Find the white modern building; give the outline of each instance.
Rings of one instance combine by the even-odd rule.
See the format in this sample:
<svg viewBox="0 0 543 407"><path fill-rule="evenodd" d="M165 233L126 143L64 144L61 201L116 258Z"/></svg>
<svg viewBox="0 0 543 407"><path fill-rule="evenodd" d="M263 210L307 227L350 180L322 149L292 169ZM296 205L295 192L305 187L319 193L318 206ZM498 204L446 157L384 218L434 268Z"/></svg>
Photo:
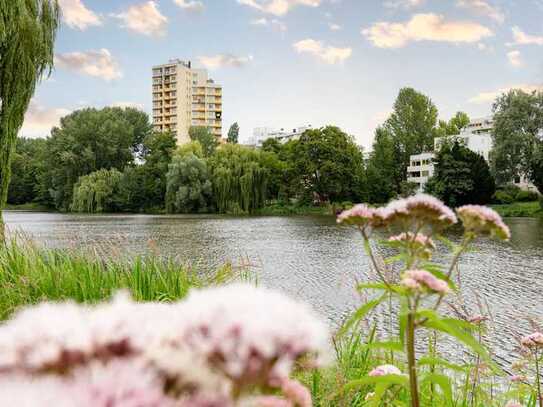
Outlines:
<svg viewBox="0 0 543 407"><path fill-rule="evenodd" d="M281 128L279 130L267 127L258 127L253 129L253 136L248 140L246 144L257 148L261 148L264 141L270 138L276 139L283 144L291 140L295 140L299 139L302 134L307 130L313 129L311 125L307 125L291 129L287 129Z"/></svg>
<svg viewBox="0 0 543 407"><path fill-rule="evenodd" d="M408 172L408 177L407 181L414 184L417 184L418 190L419 192L423 192L424 188L428 181L434 174L435 167L433 162L435 157L435 153L421 153L423 154L413 155L410 158L410 165L407 170Z"/></svg>

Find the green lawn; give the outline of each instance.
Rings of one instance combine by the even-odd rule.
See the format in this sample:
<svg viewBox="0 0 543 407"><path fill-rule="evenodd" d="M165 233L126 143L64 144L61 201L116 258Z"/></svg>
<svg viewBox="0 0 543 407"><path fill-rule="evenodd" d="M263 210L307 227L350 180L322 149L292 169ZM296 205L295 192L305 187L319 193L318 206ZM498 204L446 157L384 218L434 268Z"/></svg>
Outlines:
<svg viewBox="0 0 543 407"><path fill-rule="evenodd" d="M518 202L510 204L500 205L493 205L492 208L498 212L502 217L534 217L543 216L543 211L541 208L540 203L536 201L537 202Z"/></svg>

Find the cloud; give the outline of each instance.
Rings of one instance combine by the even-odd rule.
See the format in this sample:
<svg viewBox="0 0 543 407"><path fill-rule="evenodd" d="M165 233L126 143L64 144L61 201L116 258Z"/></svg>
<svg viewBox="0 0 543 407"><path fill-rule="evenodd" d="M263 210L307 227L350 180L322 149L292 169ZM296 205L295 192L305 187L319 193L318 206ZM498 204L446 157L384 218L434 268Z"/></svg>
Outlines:
<svg viewBox="0 0 543 407"><path fill-rule="evenodd" d="M251 25L258 26L268 26L282 32L286 32L288 29L286 24L282 21L274 18L275 19L268 19L264 17L262 18L255 19L250 22Z"/></svg>
<svg viewBox="0 0 543 407"><path fill-rule="evenodd" d="M253 59L252 55L247 56L240 56L240 57L229 54L218 54L213 56L199 56L198 59L203 66L208 69L213 70L225 67L234 67L239 68L244 66L251 62Z"/></svg>
<svg viewBox="0 0 543 407"><path fill-rule="evenodd" d="M330 30L333 31L338 31L342 29L342 26L338 24L333 23L329 23L328 25Z"/></svg>
<svg viewBox="0 0 543 407"><path fill-rule="evenodd" d="M328 46L319 41L312 39L307 39L300 41L293 44L294 49L299 53L307 53L315 56L328 64L332 64L341 63L351 57L352 53L352 49L349 47L341 48Z"/></svg>
<svg viewBox="0 0 543 407"><path fill-rule="evenodd" d="M536 45L543 46L543 36L536 36L527 34L521 30L517 25L512 28L513 36L513 42L507 44L507 46L524 45Z"/></svg>
<svg viewBox="0 0 543 407"><path fill-rule="evenodd" d="M282 16L286 14L293 8L297 6L319 7L323 0L237 0L239 4L249 6L260 11L278 16Z"/></svg>
<svg viewBox="0 0 543 407"><path fill-rule="evenodd" d="M99 78L108 81L121 78L122 74L118 65L108 49L101 49L99 50L92 50L85 52L75 52L55 55L55 63L58 67L77 72L82 74Z"/></svg>
<svg viewBox="0 0 543 407"><path fill-rule="evenodd" d="M501 24L505 21L505 15L501 9L497 7L492 5L486 0L457 0L457 6L463 8L468 9L479 15L481 15L492 19Z"/></svg>
<svg viewBox="0 0 543 407"><path fill-rule="evenodd" d="M82 31L91 26L98 26L102 24L101 20L97 14L90 10L83 4L82 0L59 0L59 4L61 9L63 21L71 28L76 28Z"/></svg>
<svg viewBox="0 0 543 407"><path fill-rule="evenodd" d="M176 4L183 9L189 11L193 11L198 12L203 11L204 7L204 5L202 1L198 0L174 0L175 5Z"/></svg>
<svg viewBox="0 0 543 407"><path fill-rule="evenodd" d="M443 15L429 14L416 14L408 21L403 23L381 22L377 22L370 27L361 31L364 36L376 46L382 48L398 48L406 46L409 42L416 41L432 41L458 43L477 43L482 39L493 35L493 32L488 28L480 24L468 21L447 21Z"/></svg>
<svg viewBox="0 0 543 407"><path fill-rule="evenodd" d="M507 56L511 65L515 67L521 67L523 66L523 62L522 60L520 51L516 50L514 50L507 53Z"/></svg>
<svg viewBox="0 0 543 407"><path fill-rule="evenodd" d="M63 117L71 113L71 111L63 108L49 108L44 106L33 100L32 100L26 113L23 126L20 132L21 135L25 137L42 137L48 135L53 126L59 126L60 120Z"/></svg>
<svg viewBox="0 0 543 407"><path fill-rule="evenodd" d="M148 1L137 5L130 6L125 12L112 15L114 17L118 18L123 21L123 27L129 30L143 35L159 37L166 35L166 28L168 20L164 15L162 15L155 1Z"/></svg>
<svg viewBox="0 0 543 407"><path fill-rule="evenodd" d="M536 91L543 92L543 85L523 84L514 86L502 88L497 90L491 91L482 92L475 96L469 99L469 103L479 104L490 103L494 101L498 97L503 94L507 93L514 89L519 89L529 93Z"/></svg>
<svg viewBox="0 0 543 407"><path fill-rule="evenodd" d="M418 7L425 3L426 0L389 0L391 1L386 1L383 3L384 7L392 9L410 9Z"/></svg>

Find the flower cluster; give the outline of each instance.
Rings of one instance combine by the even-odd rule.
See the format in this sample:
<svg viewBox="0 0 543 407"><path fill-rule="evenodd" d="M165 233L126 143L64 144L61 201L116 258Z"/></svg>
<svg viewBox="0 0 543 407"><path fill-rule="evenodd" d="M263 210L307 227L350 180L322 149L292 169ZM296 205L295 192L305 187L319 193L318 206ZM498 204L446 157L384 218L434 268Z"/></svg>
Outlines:
<svg viewBox="0 0 543 407"><path fill-rule="evenodd" d="M377 377L391 375L404 375L396 366L392 365L382 365L375 368L367 374L371 377Z"/></svg>
<svg viewBox="0 0 543 407"><path fill-rule="evenodd" d="M521 344L526 347L529 348L539 348L543 347L543 333L537 332L534 333L526 336L521 339Z"/></svg>
<svg viewBox="0 0 543 407"><path fill-rule="evenodd" d="M243 405L310 406L312 401L306 388L289 379L293 365L302 358L308 363L316 366L323 363L328 353L329 336L327 326L305 305L289 299L274 291L244 285L243 284L192 292L185 301L172 304L134 303L125 295L118 296L112 303L91 307L72 304L45 304L22 311L0 329L0 383L13 383L14 394L11 390L1 396L0 405L25 405L24 401L35 393L38 398L44 391L43 400L48 399L48 391L63 395L55 405L102 406L232 406L240 400L249 400ZM274 388L282 392L283 397L274 397L276 404L270 404L272 399L254 397L255 390ZM11 397L15 402L1 403ZM36 401L27 405L45 405Z"/></svg>
<svg viewBox="0 0 543 407"><path fill-rule="evenodd" d="M447 294L450 290L449 286L447 282L438 278L431 273L425 270L409 270L404 273L400 284L411 290L418 291L424 290L442 294Z"/></svg>
<svg viewBox="0 0 543 407"><path fill-rule="evenodd" d="M491 235L503 240L509 240L511 236L510 230L505 224L499 214L487 207L474 205L466 205L457 209L458 216L462 221L465 229L476 234Z"/></svg>
<svg viewBox="0 0 543 407"><path fill-rule="evenodd" d="M363 204L358 204L350 209L344 211L338 216L337 221L338 223L342 223L350 225L357 225L363 228L369 227L376 228L386 226L387 224L386 216L387 214L384 208L373 208Z"/></svg>

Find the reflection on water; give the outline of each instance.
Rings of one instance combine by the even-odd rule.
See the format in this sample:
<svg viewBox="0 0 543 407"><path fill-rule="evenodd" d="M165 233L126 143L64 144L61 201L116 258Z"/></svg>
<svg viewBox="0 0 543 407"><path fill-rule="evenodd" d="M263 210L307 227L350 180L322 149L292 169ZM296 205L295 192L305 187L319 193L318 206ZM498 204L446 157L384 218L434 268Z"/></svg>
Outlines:
<svg viewBox="0 0 543 407"><path fill-rule="evenodd" d="M77 247L90 248L98 244L113 243L127 253L147 253L151 247L166 255L175 256L181 261L199 264L203 268L214 267L230 260L235 262L245 256L258 265L258 277L260 284L281 289L308 301L331 320L337 322L357 304L359 298L353 288L356 281L366 280L369 276L369 263L362 251L360 240L353 230L337 226L334 219L329 217L245 217L241 218L213 216L81 215L6 211L5 218L10 230L21 230L39 242L50 247ZM541 298L543 266L543 220L516 218L507 221L512 231L512 242L505 244L484 240L478 243L475 251L466 255L460 265L463 274L462 284L468 303L474 304L474 293L478 293L493 311L497 330L496 343L506 354L514 347L512 339L517 330L528 331L527 316L537 318L543 314L543 302Z"/></svg>

